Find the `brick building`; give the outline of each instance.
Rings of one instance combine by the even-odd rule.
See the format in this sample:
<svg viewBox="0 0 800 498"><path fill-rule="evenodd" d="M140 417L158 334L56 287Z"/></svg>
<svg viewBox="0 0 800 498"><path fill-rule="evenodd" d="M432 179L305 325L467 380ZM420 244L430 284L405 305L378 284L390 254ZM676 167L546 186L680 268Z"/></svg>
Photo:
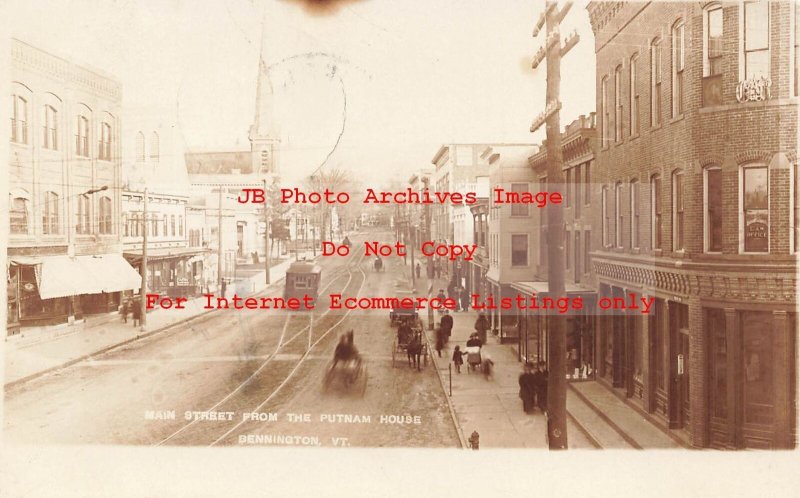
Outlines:
<svg viewBox="0 0 800 498"><path fill-rule="evenodd" d="M120 136L122 85L116 78L52 54L19 40L12 40L10 114L11 118L10 153L6 170L9 179L8 308L9 334L26 325L45 325L81 319L84 314L113 311L120 304L120 291L140 288L136 272L122 257L120 231L121 157Z"/></svg>
<svg viewBox="0 0 800 498"><path fill-rule="evenodd" d="M596 85L599 142L594 179L600 190L600 229L591 233L599 248L591 257L602 297L655 297L655 312L602 316L598 322L598 378L697 447L738 448L784 448L796 445L796 383L797 361L796 263L798 245L797 132L798 58L797 11L794 2L739 1L735 2L591 2L587 7L595 37L597 65Z"/></svg>

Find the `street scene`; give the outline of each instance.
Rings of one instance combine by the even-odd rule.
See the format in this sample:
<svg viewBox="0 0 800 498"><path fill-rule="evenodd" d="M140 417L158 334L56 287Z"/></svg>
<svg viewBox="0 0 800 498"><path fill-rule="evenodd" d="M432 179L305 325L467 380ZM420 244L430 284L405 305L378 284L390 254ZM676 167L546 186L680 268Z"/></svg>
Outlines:
<svg viewBox="0 0 800 498"><path fill-rule="evenodd" d="M316 448L794 450L798 442L797 254L800 249L800 173L797 156L800 10L793 1L681 2L505 2L490 13L476 3L454 8L409 3L228 0L201 12L179 2L79 7L109 24L78 36L71 27L49 19L68 7L55 5L45 21L53 33L21 25L10 38L10 115L3 437L13 444L187 447L303 447ZM37 17L35 7L22 7L21 16Z"/></svg>

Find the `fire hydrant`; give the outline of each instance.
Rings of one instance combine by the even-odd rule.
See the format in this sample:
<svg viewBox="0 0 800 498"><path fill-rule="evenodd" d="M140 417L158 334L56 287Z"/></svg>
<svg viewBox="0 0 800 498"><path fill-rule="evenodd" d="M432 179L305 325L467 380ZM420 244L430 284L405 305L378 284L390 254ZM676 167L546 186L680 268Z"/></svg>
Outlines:
<svg viewBox="0 0 800 498"><path fill-rule="evenodd" d="M473 432L468 440L469 444L470 442L471 449L476 450L480 449L479 448L479 434L477 431L473 431Z"/></svg>

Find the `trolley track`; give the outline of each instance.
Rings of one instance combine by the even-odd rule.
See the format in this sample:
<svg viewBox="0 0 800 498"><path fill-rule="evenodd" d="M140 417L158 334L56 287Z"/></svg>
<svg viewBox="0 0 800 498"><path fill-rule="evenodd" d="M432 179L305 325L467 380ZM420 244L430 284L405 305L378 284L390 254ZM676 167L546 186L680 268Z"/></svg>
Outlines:
<svg viewBox="0 0 800 498"><path fill-rule="evenodd" d="M312 350L316 346L345 320L352 310L348 310L340 317L330 317L331 309L326 309L322 314L316 317L312 313L305 315L299 315L308 317L308 323L304 324L291 318L297 315L287 314L281 329L281 334L273 351L259 364L254 364L251 373L226 395L203 412L233 412L240 417L242 413L258 412L281 391L308 358ZM194 418L167 436L158 441L155 445L174 444L202 444L198 442L211 440L210 445L215 445L243 424L243 420L232 420L227 423L215 422ZM361 264L364 258L364 254L351 256L344 267L333 272L334 277L320 290L320 295L334 284L346 276L347 280L342 288L341 292L345 293L353 281L354 275L361 274L361 279L355 294L359 295L367 278ZM256 407L252 409L252 397L265 397ZM295 364L282 358L292 358L300 356ZM237 422L221 435L217 436L224 428L230 426L233 422ZM325 329L318 336L314 329ZM301 328L293 329L293 322L297 323Z"/></svg>

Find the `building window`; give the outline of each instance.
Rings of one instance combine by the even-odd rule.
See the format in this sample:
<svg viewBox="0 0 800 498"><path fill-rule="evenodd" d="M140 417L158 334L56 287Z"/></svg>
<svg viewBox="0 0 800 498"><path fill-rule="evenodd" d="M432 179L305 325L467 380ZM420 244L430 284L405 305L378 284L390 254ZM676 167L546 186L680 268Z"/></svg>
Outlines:
<svg viewBox="0 0 800 498"><path fill-rule="evenodd" d="M685 219L684 214L684 180L682 171L676 171L672 177L673 183L672 195L673 206L672 210L673 214L673 251L680 251L685 249L684 230L685 228L684 223Z"/></svg>
<svg viewBox="0 0 800 498"><path fill-rule="evenodd" d="M585 186L584 195L584 200L586 205L589 205L591 201L591 195L590 170L594 162L590 161L590 162L586 163L584 169L584 182Z"/></svg>
<svg viewBox="0 0 800 498"><path fill-rule="evenodd" d="M630 182L630 209L631 217L630 226L631 248L639 248L640 244L639 232L640 228L639 184L638 180L635 179Z"/></svg>
<svg viewBox="0 0 800 498"><path fill-rule="evenodd" d="M591 249L591 231L585 231L584 236L584 270L586 273L590 273L591 263L591 255L590 257Z"/></svg>
<svg viewBox="0 0 800 498"><path fill-rule="evenodd" d="M111 199L105 196L100 198L99 203L99 234L112 234L112 214Z"/></svg>
<svg viewBox="0 0 800 498"><path fill-rule="evenodd" d="M742 224L744 228L743 252L757 252L761 253L769 251L769 206L768 171L766 166L747 166L742 169Z"/></svg>
<svg viewBox="0 0 800 498"><path fill-rule="evenodd" d="M86 116L77 115L76 144L75 154L82 157L89 157L89 120Z"/></svg>
<svg viewBox="0 0 800 498"><path fill-rule="evenodd" d="M574 235L574 249L575 271L575 277L574 279L576 283L580 282L580 277L582 273L581 266L580 250L581 250L580 232L575 230ZM569 240L567 240L567 244L569 244Z"/></svg>
<svg viewBox="0 0 800 498"><path fill-rule="evenodd" d="M145 158L145 140L144 136L142 132L138 132L136 136L135 149L136 153L135 157L137 162L144 162Z"/></svg>
<svg viewBox="0 0 800 498"><path fill-rule="evenodd" d="M609 247L610 243L609 230L610 218L608 202L608 187L604 186L602 190L602 209L603 213L602 230L602 238L604 247Z"/></svg>
<svg viewBox="0 0 800 498"><path fill-rule="evenodd" d="M630 136L637 136L639 133L639 95L637 81L638 83L638 54L634 54L630 60Z"/></svg>
<svg viewBox="0 0 800 498"><path fill-rule="evenodd" d="M652 236L651 244L653 249L662 249L662 221L662 205L661 182L660 175L653 175L651 178L651 209L652 213L651 218L651 232Z"/></svg>
<svg viewBox="0 0 800 498"><path fill-rule="evenodd" d="M796 252L800 252L800 169L796 163L793 168L793 217L794 237L793 235L794 246L793 250Z"/></svg>
<svg viewBox="0 0 800 498"><path fill-rule="evenodd" d="M616 247L621 248L623 247L623 229L624 223L623 206L623 202L622 198L623 194L623 186L621 182L618 182L615 186L615 224L616 222L615 231L615 243Z"/></svg>
<svg viewBox="0 0 800 498"><path fill-rule="evenodd" d="M104 122L101 124L100 137L98 145L98 158L102 160L111 160L112 126L108 123Z"/></svg>
<svg viewBox="0 0 800 498"><path fill-rule="evenodd" d="M130 232L131 236L136 237L141 237L141 230L140 219L138 214L134 214L131 218L131 228Z"/></svg>
<svg viewBox="0 0 800 498"><path fill-rule="evenodd" d="M565 207L571 207L572 203L572 194L570 190L572 179L572 173L571 169L567 169L565 172L564 198L564 203Z"/></svg>
<svg viewBox="0 0 800 498"><path fill-rule="evenodd" d="M650 63L651 73L651 127L655 127L661 124L661 99L662 101L661 88L662 79L661 72L661 42L658 38L652 41L650 48L651 59Z"/></svg>
<svg viewBox="0 0 800 498"><path fill-rule="evenodd" d="M574 216L576 219L580 217L581 213L581 183L580 185L581 177L581 166L579 163L574 169L574 204L575 208L574 212ZM568 181L566 188L569 190L571 186Z"/></svg>
<svg viewBox="0 0 800 498"><path fill-rule="evenodd" d="M722 176L720 167L709 167L704 170L705 178L705 218L704 222L705 228L705 248L706 252L722 252Z"/></svg>
<svg viewBox="0 0 800 498"><path fill-rule="evenodd" d="M682 21L678 21L672 28L672 118L679 116L683 113L684 78L685 58L685 26Z"/></svg>
<svg viewBox="0 0 800 498"><path fill-rule="evenodd" d="M55 107L48 105L44 105L44 128L43 147L47 149L54 150L58 150L58 112Z"/></svg>
<svg viewBox="0 0 800 498"><path fill-rule="evenodd" d="M511 266L528 266L528 234L513 234L511 242L512 255L511 262Z"/></svg>
<svg viewBox="0 0 800 498"><path fill-rule="evenodd" d="M616 143L623 139L622 126L623 105L622 92L622 66L620 65L615 69L614 80L614 93L615 115L615 120L614 139Z"/></svg>
<svg viewBox="0 0 800 498"><path fill-rule="evenodd" d="M511 216L528 216L529 212L529 208L528 204L520 203L515 203L511 205ZM511 188L512 192L519 193L525 193L529 192L529 187L528 183L512 183Z"/></svg>
<svg viewBox="0 0 800 498"><path fill-rule="evenodd" d="M744 69L743 79L747 79L763 77L769 77L770 73L769 26L769 0L745 0L744 5L743 27L744 31L743 42L743 52L742 56Z"/></svg>
<svg viewBox="0 0 800 498"><path fill-rule="evenodd" d="M90 199L88 195L84 194L77 197L76 223L76 227L75 229L77 234L87 234L91 233L90 210Z"/></svg>
<svg viewBox="0 0 800 498"><path fill-rule="evenodd" d="M180 215L178 217L178 235L182 237L184 236L184 232L183 217L184 216Z"/></svg>
<svg viewBox="0 0 800 498"><path fill-rule="evenodd" d="M712 4L704 9L703 26L704 31L703 40L703 68L702 101L703 106L721 105L723 103L722 96L723 27L723 13L721 4Z"/></svg>
<svg viewBox="0 0 800 498"><path fill-rule="evenodd" d="M608 77L604 76L601 81L601 107L600 112L602 121L601 130L601 146L603 147L607 146L608 134L608 125L610 117L607 99L608 91Z"/></svg>
<svg viewBox="0 0 800 498"><path fill-rule="evenodd" d="M159 136L157 132L153 132L151 137L150 158L151 162L159 162L160 158L160 145Z"/></svg>
<svg viewBox="0 0 800 498"><path fill-rule="evenodd" d="M121 223L122 225L124 236L126 237L130 236L130 231L128 215L127 214L123 214Z"/></svg>
<svg viewBox="0 0 800 498"><path fill-rule="evenodd" d="M11 135L11 142L26 144L28 143L28 101L23 97L19 95L13 94L12 99Z"/></svg>
<svg viewBox="0 0 800 498"><path fill-rule="evenodd" d="M570 241L572 240L570 232L565 229L564 232L564 237L565 259L565 269L569 270L571 267L571 258L572 258Z"/></svg>
<svg viewBox="0 0 800 498"><path fill-rule="evenodd" d="M49 191L45 193L42 214L42 234L53 235L59 233L59 196L55 192Z"/></svg>
<svg viewBox="0 0 800 498"><path fill-rule="evenodd" d="M21 197L14 197L10 199L10 232L13 234L29 234L28 213L28 199Z"/></svg>
<svg viewBox="0 0 800 498"><path fill-rule="evenodd" d="M171 215L170 218L170 235L175 237L176 233L176 222L175 215ZM167 235L166 230L165 231L165 235ZM166 222L166 217L165 220Z"/></svg>

